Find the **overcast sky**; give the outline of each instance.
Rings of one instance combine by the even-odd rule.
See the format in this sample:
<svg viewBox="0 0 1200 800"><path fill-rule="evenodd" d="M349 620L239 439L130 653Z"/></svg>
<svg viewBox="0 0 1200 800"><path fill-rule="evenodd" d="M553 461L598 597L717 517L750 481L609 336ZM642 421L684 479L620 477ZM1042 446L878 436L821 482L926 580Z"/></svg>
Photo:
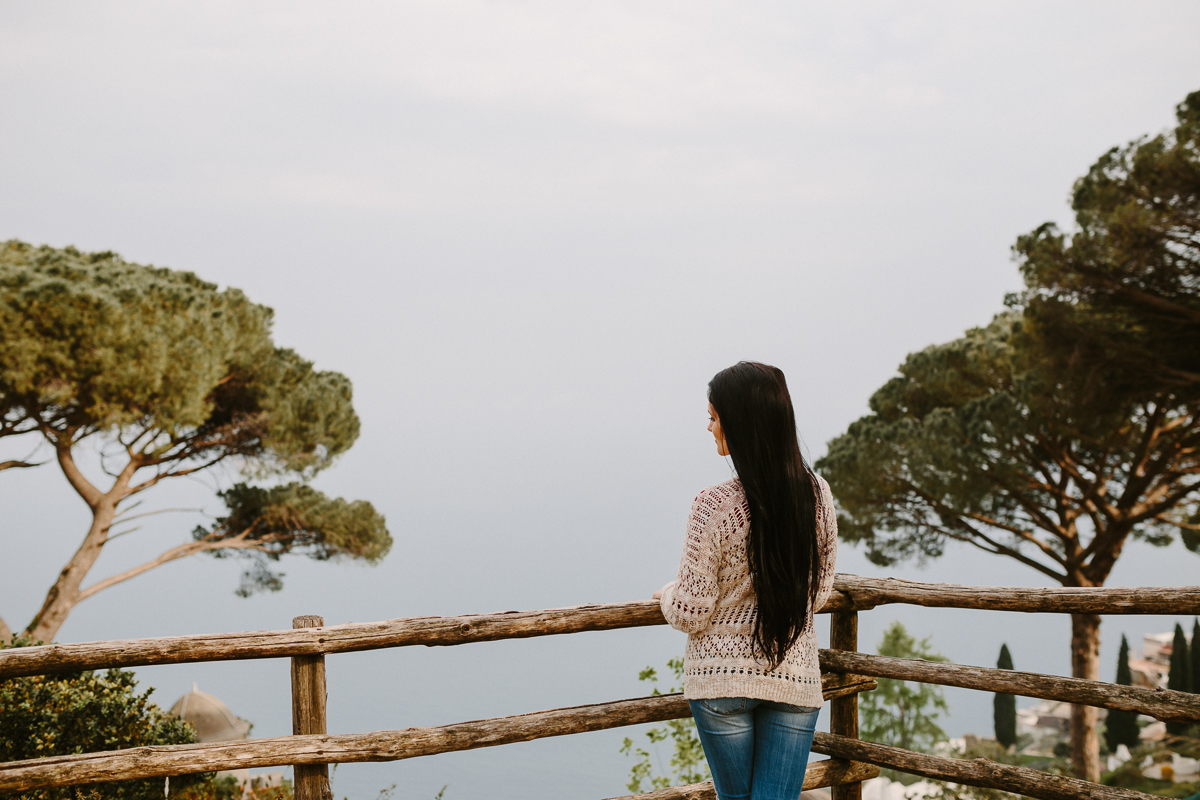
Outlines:
<svg viewBox="0 0 1200 800"><path fill-rule="evenodd" d="M118 252L129 260L189 270L276 309L276 342L352 379L364 431L356 447L315 483L328 493L371 500L386 516L397 546L380 568L291 561L283 593L235 599L238 564L201 558L171 565L87 600L61 630L61 641L284 627L295 614L324 614L330 623L644 598L673 576L691 496L730 473L705 430L705 384L714 372L744 357L778 364L787 374L811 457L856 418L906 354L988 321L1019 282L1008 252L1016 236L1050 219L1068 223L1070 185L1106 149L1171 125L1174 105L1200 86L1200 4L1153 2L799 3L628 2L222 3L0 3L0 238ZM659 630L425 652L344 656L330 662L331 724L338 733L428 724L637 695L636 670L682 651L682 636ZM449 782L448 800L476 795L597 798L621 793L628 765L614 752L621 732L392 765L343 767L335 789L363 799L396 780L420 798ZM86 529L86 510L52 465L0 478L0 616L24 626ZM988 664L1005 636L1020 667L1067 673L1067 621L971 617L893 609L863 615L864 648L897 615L958 662ZM284 661L140 670L167 705L197 679L267 736L290 732ZM185 539L198 515L165 515L105 552L96 579ZM894 573L922 579L1041 584L1037 573L957 551L921 572L907 565ZM1131 547L1112 583L1194 583L1195 556ZM146 505L221 510L211 491L236 475L157 488ZM986 733L991 699L960 692L950 730ZM1106 671L1122 630L1137 638L1171 620L1111 618L1103 629ZM883 575L847 546L840 571ZM33 442L6 442L0 456L26 455Z"/></svg>

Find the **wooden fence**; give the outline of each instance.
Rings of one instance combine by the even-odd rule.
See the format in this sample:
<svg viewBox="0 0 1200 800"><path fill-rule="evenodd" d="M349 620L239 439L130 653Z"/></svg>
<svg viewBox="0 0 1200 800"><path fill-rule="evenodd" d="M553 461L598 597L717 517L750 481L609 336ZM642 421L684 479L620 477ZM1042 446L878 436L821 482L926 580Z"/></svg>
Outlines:
<svg viewBox="0 0 1200 800"><path fill-rule="evenodd" d="M328 764L394 760L687 717L691 711L680 694L662 695L439 726L354 734L326 733L325 655L414 645L437 646L665 624L656 600L528 612L400 619L376 623L325 626L319 616L296 617L293 629L0 649L0 679L116 667L284 657L292 658L293 736L213 743L146 747L0 763L0 795L41 788L255 767L293 765L297 800L331 799ZM830 648L820 652L824 698L830 701L830 733L817 732L812 750L831 758L810 764L804 787L833 787L834 800L861 800L861 783L887 767L923 777L1052 800L1083 798L1135 800L1150 795L981 759L964 760L922 754L859 740L857 694L877 687L874 678L894 678L1131 711L1170 721L1200 722L1200 695L1022 672L875 656L857 652L857 612L892 603L1032 613L1144 614L1200 614L1200 587L1045 589L962 586L837 575L834 594L818 613L832 613ZM711 781L635 796L640 800L716 800Z"/></svg>

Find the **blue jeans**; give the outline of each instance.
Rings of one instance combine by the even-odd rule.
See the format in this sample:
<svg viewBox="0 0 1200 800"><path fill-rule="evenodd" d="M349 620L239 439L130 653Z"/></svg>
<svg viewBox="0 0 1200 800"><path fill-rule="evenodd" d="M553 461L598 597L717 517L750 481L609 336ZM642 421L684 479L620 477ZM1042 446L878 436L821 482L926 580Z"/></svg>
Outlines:
<svg viewBox="0 0 1200 800"><path fill-rule="evenodd" d="M796 800L801 793L819 709L748 698L720 698L689 701L703 748L714 780L718 800Z"/></svg>

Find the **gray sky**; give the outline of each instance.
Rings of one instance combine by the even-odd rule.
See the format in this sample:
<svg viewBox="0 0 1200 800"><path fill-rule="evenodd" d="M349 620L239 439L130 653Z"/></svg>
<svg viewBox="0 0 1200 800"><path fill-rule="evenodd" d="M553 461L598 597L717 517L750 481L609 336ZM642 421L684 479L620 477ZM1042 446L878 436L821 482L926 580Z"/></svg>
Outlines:
<svg viewBox="0 0 1200 800"><path fill-rule="evenodd" d="M316 485L330 493L371 500L387 517L397 545L380 568L291 562L284 592L245 601L233 597L238 564L198 559L160 569L85 602L60 633L63 641L289 626L294 615L321 612L330 622L555 606L647 596L673 575L691 496L730 474L705 431L704 385L714 372L743 357L776 363L787 373L811 456L856 418L905 354L987 321L1019 283L1008 252L1016 236L1049 219L1067 223L1070 184L1107 148L1170 125L1175 104L1200 85L1200 7L1191 2L939 3L34 3L0 2L0 238L117 251L130 260L190 270L276 309L276 341L353 379L364 436ZM636 670L682 651L682 636L660 629L436 651L345 656L330 663L331 726L343 732L445 722L637 695ZM621 732L392 765L343 767L338 792L365 799L395 780L423 797L449 782L447 800L478 794L595 798L621 793L628 766L615 752ZM84 508L51 465L0 479L0 615L23 626L86 528ZM1020 668L1067 672L1067 621L889 610L863 616L864 647L897 615L958 662L988 664L1005 637ZM193 681L225 698L265 736L289 732L285 662L142 669L168 705ZM100 578L182 540L199 517L167 514L107 551L94 572ZM895 573L922 579L1040 584L1039 575L957 550L922 572L906 566ZM1112 583L1193 583L1195 560L1134 546ZM219 508L210 491L235 475L156 489L147 505ZM955 692L952 732L987 730L991 698ZM1105 668L1115 657L1117 633L1166 629L1170 620L1113 618L1104 625ZM881 575L851 548L843 548L840 571ZM6 443L0 453L25 452L32 443Z"/></svg>

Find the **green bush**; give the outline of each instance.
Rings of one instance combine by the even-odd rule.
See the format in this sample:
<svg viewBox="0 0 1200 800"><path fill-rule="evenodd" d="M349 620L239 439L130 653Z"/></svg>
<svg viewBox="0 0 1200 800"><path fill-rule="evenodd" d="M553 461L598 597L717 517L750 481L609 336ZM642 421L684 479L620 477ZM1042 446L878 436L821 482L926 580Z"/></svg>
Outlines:
<svg viewBox="0 0 1200 800"><path fill-rule="evenodd" d="M192 743L197 739L191 726L150 702L151 688L139 694L133 672L113 669L103 673L93 672L13 678L0 681L0 762L147 746ZM148 779L36 790L15 796L24 800L65 800L84 797L93 800L154 800L163 797L164 779ZM171 778L172 792L212 781L211 773ZM32 642L16 639L9 646L22 646Z"/></svg>

